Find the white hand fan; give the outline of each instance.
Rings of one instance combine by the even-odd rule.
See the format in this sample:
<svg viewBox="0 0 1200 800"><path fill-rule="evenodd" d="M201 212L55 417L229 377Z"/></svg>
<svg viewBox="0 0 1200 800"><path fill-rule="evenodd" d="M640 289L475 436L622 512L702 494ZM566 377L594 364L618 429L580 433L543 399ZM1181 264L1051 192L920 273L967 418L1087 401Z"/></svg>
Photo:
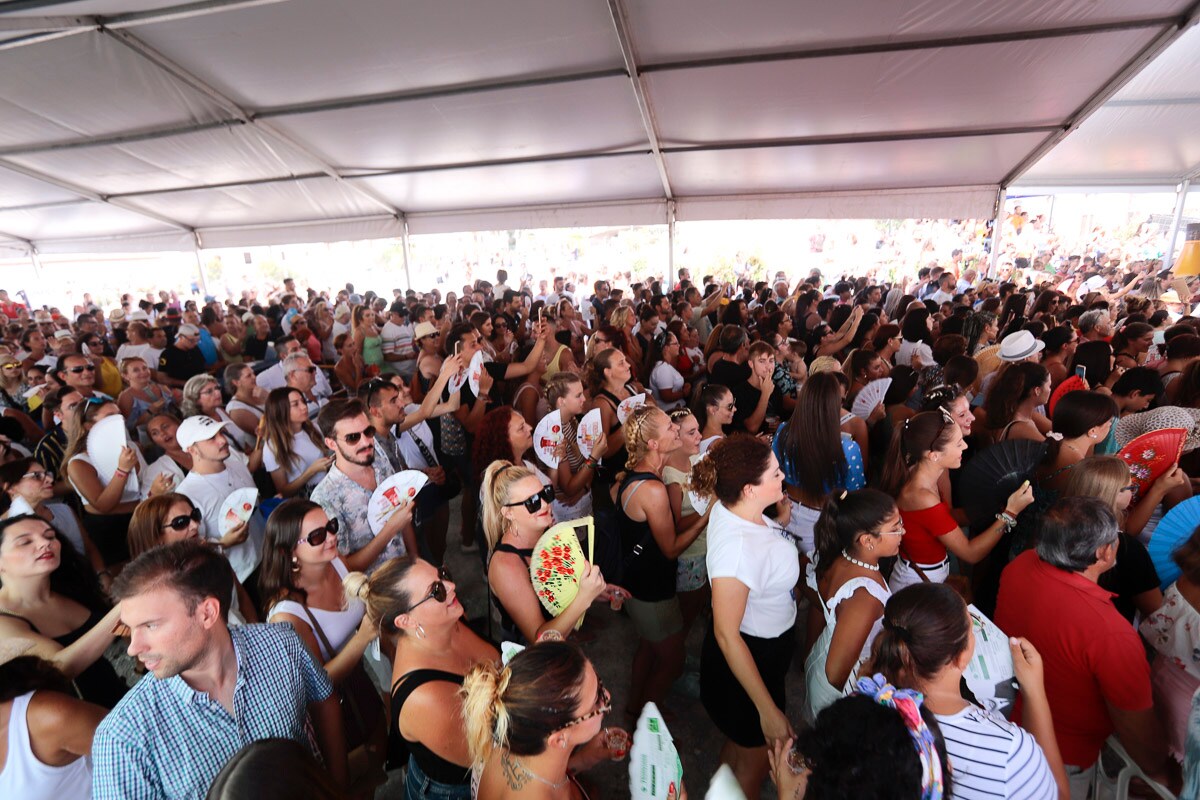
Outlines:
<svg viewBox="0 0 1200 800"><path fill-rule="evenodd" d="M868 419L870 415L882 402L893 380L889 377L875 380L867 384L857 395L851 409L854 415L864 420Z"/></svg>
<svg viewBox="0 0 1200 800"><path fill-rule="evenodd" d="M617 414L619 422L623 425L627 419L636 409L646 405L646 393L643 392L632 396L622 401L617 408Z"/></svg>
<svg viewBox="0 0 1200 800"><path fill-rule="evenodd" d="M223 536L235 527L249 520L254 511L259 493L253 488L242 488L233 491L225 500L221 507L218 518L218 528Z"/></svg>
<svg viewBox="0 0 1200 800"><path fill-rule="evenodd" d="M480 380L481 375L484 369L484 364L492 360L483 350L479 350L473 357L467 369L467 381L473 393L478 396L479 392Z"/></svg>
<svg viewBox="0 0 1200 800"><path fill-rule="evenodd" d="M594 409L582 417L577 426L577 442L581 453L585 459L590 457L595 446L603 432L603 423L600 409Z"/></svg>
<svg viewBox="0 0 1200 800"><path fill-rule="evenodd" d="M102 485L106 486L111 483L118 468L122 449L130 445L124 417L119 414L113 414L95 423L87 436L86 452L89 459L95 468ZM137 492L139 485L136 469L126 479L125 490L131 492Z"/></svg>
<svg viewBox="0 0 1200 800"><path fill-rule="evenodd" d="M404 470L393 475L377 486L368 503L368 522L372 533L378 534L396 509L405 504L414 501L418 493L428 481L428 477L425 473L415 470Z"/></svg>
<svg viewBox="0 0 1200 800"><path fill-rule="evenodd" d="M539 459L550 468L557 468L560 460L557 450L562 443L564 436L560 410L555 410L548 414L539 421L533 436L534 450Z"/></svg>

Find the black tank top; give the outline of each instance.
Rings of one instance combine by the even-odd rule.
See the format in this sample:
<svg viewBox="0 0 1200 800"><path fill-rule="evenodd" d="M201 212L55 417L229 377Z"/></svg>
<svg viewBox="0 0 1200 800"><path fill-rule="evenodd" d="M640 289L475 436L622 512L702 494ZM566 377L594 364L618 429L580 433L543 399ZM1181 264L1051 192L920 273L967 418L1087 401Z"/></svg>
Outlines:
<svg viewBox="0 0 1200 800"><path fill-rule="evenodd" d="M600 467L596 476L602 484L615 482L616 475L625 468L628 456L624 443L619 449L605 454L601 460ZM612 405L615 418L618 408L622 400L612 393L602 388L597 396L607 399ZM606 431L606 435L610 437L622 427L618 417L615 423ZM625 389L630 392L631 397L634 393L627 383Z"/></svg>
<svg viewBox="0 0 1200 800"><path fill-rule="evenodd" d="M73 682L81 698L89 702L111 709L121 700L128 690L127 684L118 675L110 662L102 656L74 678ZM88 618L79 628L57 637L49 637L64 648L74 643L103 619L104 613L93 610ZM0 616L6 616L23 621L36 633L42 634L31 621L18 615L0 611Z"/></svg>
<svg viewBox="0 0 1200 800"><path fill-rule="evenodd" d="M639 554L631 557L624 570L623 585L638 600L648 602L668 600L675 596L677 559L668 559L659 548L652 534L648 520L635 521L626 516L625 505L635 488L627 494L627 489L644 481L662 482L658 475L650 472L630 472L625 475L619 487L616 506L617 519L621 537L622 551L629 556L639 544L642 548Z"/></svg>
<svg viewBox="0 0 1200 800"><path fill-rule="evenodd" d="M519 628L506 610L498 597L492 593L493 600L499 614L501 628L507 640L524 644L528 644ZM528 568L533 554L533 548L517 548L507 543L498 543L494 549L493 554L503 552L518 555ZM545 620L548 621L554 617L539 601L539 607Z"/></svg>
<svg viewBox="0 0 1200 800"><path fill-rule="evenodd" d="M461 686L464 679L462 675L435 669L417 669L406 673L397 680L392 690L391 703L392 719L389 733L388 760L388 769L398 769L406 765L410 755L426 775L432 780L442 784L455 786L470 785L471 769L455 764L437 755L419 741L415 742L404 739L400 732L400 716L404 703L415 690L426 683L441 681Z"/></svg>

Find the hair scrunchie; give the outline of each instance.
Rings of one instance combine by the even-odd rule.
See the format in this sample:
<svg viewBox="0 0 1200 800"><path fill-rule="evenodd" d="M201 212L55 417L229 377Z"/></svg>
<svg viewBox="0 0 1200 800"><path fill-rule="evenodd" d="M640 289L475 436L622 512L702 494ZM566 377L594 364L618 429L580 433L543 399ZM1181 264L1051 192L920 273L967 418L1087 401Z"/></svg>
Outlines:
<svg viewBox="0 0 1200 800"><path fill-rule="evenodd" d="M880 673L871 678L860 678L857 682L858 693L871 697L878 704L897 710L913 741L922 769L922 800L941 800L944 796L944 781L941 761L938 754L933 734L920 714L920 707L924 697L921 693L910 689L897 689L886 681Z"/></svg>

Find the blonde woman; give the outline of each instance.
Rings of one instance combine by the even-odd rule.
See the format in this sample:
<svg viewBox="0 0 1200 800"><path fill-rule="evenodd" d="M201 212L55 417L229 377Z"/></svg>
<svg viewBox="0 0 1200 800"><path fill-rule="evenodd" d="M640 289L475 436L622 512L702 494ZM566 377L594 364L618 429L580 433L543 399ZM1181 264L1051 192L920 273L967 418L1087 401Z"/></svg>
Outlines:
<svg viewBox="0 0 1200 800"><path fill-rule="evenodd" d="M263 425L263 465L270 475L277 492L284 498L305 496L321 482L334 460L325 448L323 438L308 416L308 407L303 393L293 387L282 387L271 391L268 395Z"/></svg>
<svg viewBox="0 0 1200 800"><path fill-rule="evenodd" d="M697 418L688 408L670 411L670 420L679 427L680 446L668 452L662 475L670 500L673 514L680 526L688 526L699 514L693 506L688 488L693 459L700 455L701 432ZM683 637L685 642L691 625L711 602L706 565L707 541L707 524L698 536L677 558L676 591L683 622Z"/></svg>
<svg viewBox="0 0 1200 800"><path fill-rule="evenodd" d="M565 798L569 800L588 800L574 774L613 757L605 744L603 720L611 708L611 697L591 662L571 643L546 640L516 654L504 668L487 661L475 665L463 680L462 720L472 763L480 769L478 800L508 800L518 798Z"/></svg>
<svg viewBox="0 0 1200 800"><path fill-rule="evenodd" d="M126 420L126 425L132 436L144 428L151 418L157 414L173 410L175 403L171 390L153 382L154 374L141 357L123 359L120 364L120 373L128 388L124 389L117 398L117 405Z"/></svg>
<svg viewBox="0 0 1200 800"><path fill-rule="evenodd" d="M640 639L633 661L629 701L625 712L635 718L646 701L662 704L672 682L682 673L684 657L683 620L676 594L677 558L700 536L708 522L707 514L696 516L682 530L675 516L662 475L669 454L680 446L679 429L663 411L653 406L643 406L630 414L623 426L628 454L625 472L613 492L622 553L640 552L625 565L622 583L631 596L625 605Z"/></svg>
<svg viewBox="0 0 1200 800"><path fill-rule="evenodd" d="M506 639L523 643L536 641L546 630L553 630L564 637L573 630L580 617L597 598L608 598L607 588L599 567L589 564L585 567L576 599L556 617L551 617L537 598L530 577L529 566L537 540L554 522L550 504L554 497L553 487L545 486L532 470L505 460L491 462L484 474L482 483L484 528L489 554L487 576L500 617L502 632Z"/></svg>
<svg viewBox="0 0 1200 800"><path fill-rule="evenodd" d="M593 503L591 487L598 465L607 448L607 436L603 433L594 446L591 455L585 458L579 448L577 440L577 425L587 401L582 381L576 374L561 372L552 377L546 384L546 399L561 416L563 431L563 450L558 467L550 469L550 478L556 490L554 505L555 518L562 520L578 519L592 513Z"/></svg>
<svg viewBox="0 0 1200 800"><path fill-rule="evenodd" d="M462 701L460 690L465 676L476 663L495 664L501 656L495 647L475 634L464 622L464 611L448 571L421 560L392 559L375 572L361 594L372 630L378 631L384 650L394 652L391 685L389 767L395 769L406 766L405 798L416 800L471 800L471 760L461 719Z"/></svg>

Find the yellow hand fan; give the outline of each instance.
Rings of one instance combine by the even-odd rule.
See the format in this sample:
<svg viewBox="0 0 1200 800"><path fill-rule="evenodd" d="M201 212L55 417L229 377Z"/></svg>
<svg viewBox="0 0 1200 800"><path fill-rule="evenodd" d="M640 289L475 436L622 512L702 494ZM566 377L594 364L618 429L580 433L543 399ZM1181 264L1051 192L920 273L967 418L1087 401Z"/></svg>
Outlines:
<svg viewBox="0 0 1200 800"><path fill-rule="evenodd" d="M581 580L594 555L594 520L591 515L577 520L558 523L547 530L539 539L534 548L530 563L530 577L535 592L539 600L546 609L556 616L562 613L576 598ZM587 542L587 555L586 560L581 545L580 529L585 531ZM583 620L582 614L575 628L581 627Z"/></svg>

